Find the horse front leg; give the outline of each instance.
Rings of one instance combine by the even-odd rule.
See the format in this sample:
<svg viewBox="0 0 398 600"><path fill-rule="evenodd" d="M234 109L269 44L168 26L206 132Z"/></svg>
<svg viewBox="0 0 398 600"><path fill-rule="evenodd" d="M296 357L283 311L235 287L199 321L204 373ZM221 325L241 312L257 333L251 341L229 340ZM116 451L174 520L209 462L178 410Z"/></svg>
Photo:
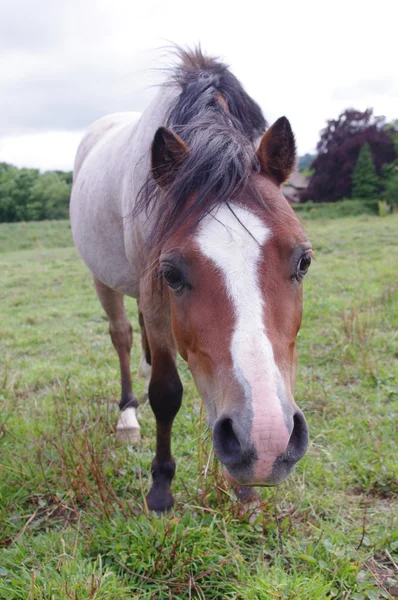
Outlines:
<svg viewBox="0 0 398 600"><path fill-rule="evenodd" d="M175 463L171 451L171 438L173 421L181 405L183 389L177 370L174 355L168 350L151 348L152 370L148 393L149 401L156 419L156 453L152 465L152 486L146 498L148 509L160 512L165 511L173 507L174 501L170 488L171 483L175 473Z"/></svg>
<svg viewBox="0 0 398 600"><path fill-rule="evenodd" d="M148 399L156 420L156 451L152 466L152 486L146 498L147 505L150 510L161 512L168 510L173 506L174 502L170 487L175 473L175 463L171 451L171 440L173 421L181 405L183 389L176 365L176 345L174 336L172 332L170 318L166 307L160 303L165 300L144 295L140 302L140 323L142 335L144 357L150 365L150 379L148 389Z"/></svg>

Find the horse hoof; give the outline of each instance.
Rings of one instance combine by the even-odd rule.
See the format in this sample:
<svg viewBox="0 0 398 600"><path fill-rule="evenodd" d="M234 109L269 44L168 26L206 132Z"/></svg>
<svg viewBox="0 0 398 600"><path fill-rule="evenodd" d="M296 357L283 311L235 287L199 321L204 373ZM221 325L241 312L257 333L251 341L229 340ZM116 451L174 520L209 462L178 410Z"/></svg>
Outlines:
<svg viewBox="0 0 398 600"><path fill-rule="evenodd" d="M136 409L133 407L129 407L122 411L119 418L116 430L116 439L120 442L130 444L136 444L140 442L140 429L139 424L136 417Z"/></svg>
<svg viewBox="0 0 398 600"><path fill-rule="evenodd" d="M174 505L174 498L171 493L167 494L164 496L160 497L155 494L151 495L151 491L146 497L146 503L149 511L155 511L159 516L166 513L172 509Z"/></svg>
<svg viewBox="0 0 398 600"><path fill-rule="evenodd" d="M130 428L126 429L116 429L116 440L121 443L126 444L135 444L135 445L139 444L141 440L140 429L135 428L135 429Z"/></svg>

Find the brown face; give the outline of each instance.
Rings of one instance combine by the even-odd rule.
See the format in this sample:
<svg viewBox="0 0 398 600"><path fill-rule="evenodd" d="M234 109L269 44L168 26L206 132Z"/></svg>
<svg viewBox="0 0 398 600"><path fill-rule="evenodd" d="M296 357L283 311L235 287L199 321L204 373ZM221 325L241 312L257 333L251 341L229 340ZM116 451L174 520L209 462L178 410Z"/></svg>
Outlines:
<svg viewBox="0 0 398 600"><path fill-rule="evenodd" d="M218 206L201 223L193 235L181 230L166 243L160 256L160 268L169 289L173 328L180 353L188 363L202 398L206 405L216 453L233 480L246 485L272 485L281 482L306 451L308 436L304 417L294 403L293 392L295 373L295 339L301 324L302 304L302 280L309 265L311 250L308 240L292 210L276 184L260 175L253 175L257 191L262 195L267 211L254 201L246 201L245 205L231 204L233 212L225 205Z"/></svg>
<svg viewBox="0 0 398 600"><path fill-rule="evenodd" d="M289 175L295 159L293 134L286 119L282 118L263 136L257 154L261 167L261 174L251 173L251 182L262 203L248 193L239 202L221 203L202 219L193 233L189 223L168 239L162 248L160 259L160 270L169 289L173 329L180 353L188 363L201 396L206 405L215 451L230 479L243 485L276 485L285 479L297 461L305 454L308 443L308 432L305 419L293 399L296 357L295 341L301 324L302 308L302 280L310 264L311 248L306 235L280 189L280 185ZM153 147L154 175L162 180L171 173L170 164L183 160L183 153L189 151L175 135L161 130Z"/></svg>

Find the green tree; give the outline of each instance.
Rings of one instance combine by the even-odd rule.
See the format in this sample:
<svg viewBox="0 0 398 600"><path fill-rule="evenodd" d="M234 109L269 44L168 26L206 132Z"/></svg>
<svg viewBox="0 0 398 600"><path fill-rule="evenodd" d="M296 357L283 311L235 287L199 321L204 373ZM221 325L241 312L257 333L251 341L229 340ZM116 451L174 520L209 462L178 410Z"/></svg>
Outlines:
<svg viewBox="0 0 398 600"><path fill-rule="evenodd" d="M316 159L316 155L308 153L307 152L304 156L300 156L298 159L298 167L299 171L309 170L312 162Z"/></svg>
<svg viewBox="0 0 398 600"><path fill-rule="evenodd" d="M389 136L391 138L395 148L396 153L398 154L398 119L395 120L385 126L385 131Z"/></svg>
<svg viewBox="0 0 398 600"><path fill-rule="evenodd" d="M386 183L385 188L383 195L383 199L390 205L395 206L393 207L398 208L398 166L397 169L388 180Z"/></svg>
<svg viewBox="0 0 398 600"><path fill-rule="evenodd" d="M382 172L383 177L381 182L383 189L382 197L388 204L398 208L398 159L390 164L383 165Z"/></svg>
<svg viewBox="0 0 398 600"><path fill-rule="evenodd" d="M18 169L6 163L0 163L0 222L12 222L16 220L16 205L13 196L16 186L16 182L15 182L18 171Z"/></svg>
<svg viewBox="0 0 398 600"><path fill-rule="evenodd" d="M42 174L35 169L18 168L6 163L0 163L0 222L9 222L52 219L63 219L68 218L69 210L69 202L72 180L72 172L50 171Z"/></svg>
<svg viewBox="0 0 398 600"><path fill-rule="evenodd" d="M29 220L28 207L32 187L40 175L38 170L34 169L20 169L2 162L0 166L0 221L12 222Z"/></svg>
<svg viewBox="0 0 398 600"><path fill-rule="evenodd" d="M63 219L68 218L68 212L70 193L70 185L56 172L46 172L37 179L30 190L30 194L29 203L27 207L28 215L28 220Z"/></svg>
<svg viewBox="0 0 398 600"><path fill-rule="evenodd" d="M353 171L352 180L352 198L367 199L371 200L376 198L379 186L379 181L374 164L369 143L364 143L361 149L355 166Z"/></svg>
<svg viewBox="0 0 398 600"><path fill-rule="evenodd" d="M382 176L381 183L383 190L382 197L389 205L398 209L398 157L393 162L383 165L381 172ZM398 155L398 119L386 125L385 130L392 140L396 151Z"/></svg>

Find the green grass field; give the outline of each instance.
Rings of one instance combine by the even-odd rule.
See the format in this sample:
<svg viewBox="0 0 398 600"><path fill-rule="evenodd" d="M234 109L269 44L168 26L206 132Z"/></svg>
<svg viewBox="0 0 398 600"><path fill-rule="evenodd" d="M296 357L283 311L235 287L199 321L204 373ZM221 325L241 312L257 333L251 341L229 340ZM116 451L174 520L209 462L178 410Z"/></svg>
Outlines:
<svg viewBox="0 0 398 600"><path fill-rule="evenodd" d="M306 222L317 258L305 282L305 313L298 343L300 361L296 399L309 421L311 440L309 451L287 483L276 489L262 489L263 509L254 520L244 513L224 482L214 457L199 398L187 369L181 362L181 372L185 389L184 404L176 420L172 444L178 468L173 487L177 508L164 518L146 514L142 497L149 489L150 465L154 450L154 419L144 397L143 382L136 381L135 390L143 401L139 412L143 438L141 448L116 446L114 434L118 412L119 382L117 358L107 333L107 323L93 290L91 278L73 247L67 222L0 225L0 598L7 600L204 599L208 600L301 599L375 599L397 597L398 511L397 419L398 411L398 217L363 217ZM140 345L135 302L127 302L135 333L132 373L137 371Z"/></svg>

